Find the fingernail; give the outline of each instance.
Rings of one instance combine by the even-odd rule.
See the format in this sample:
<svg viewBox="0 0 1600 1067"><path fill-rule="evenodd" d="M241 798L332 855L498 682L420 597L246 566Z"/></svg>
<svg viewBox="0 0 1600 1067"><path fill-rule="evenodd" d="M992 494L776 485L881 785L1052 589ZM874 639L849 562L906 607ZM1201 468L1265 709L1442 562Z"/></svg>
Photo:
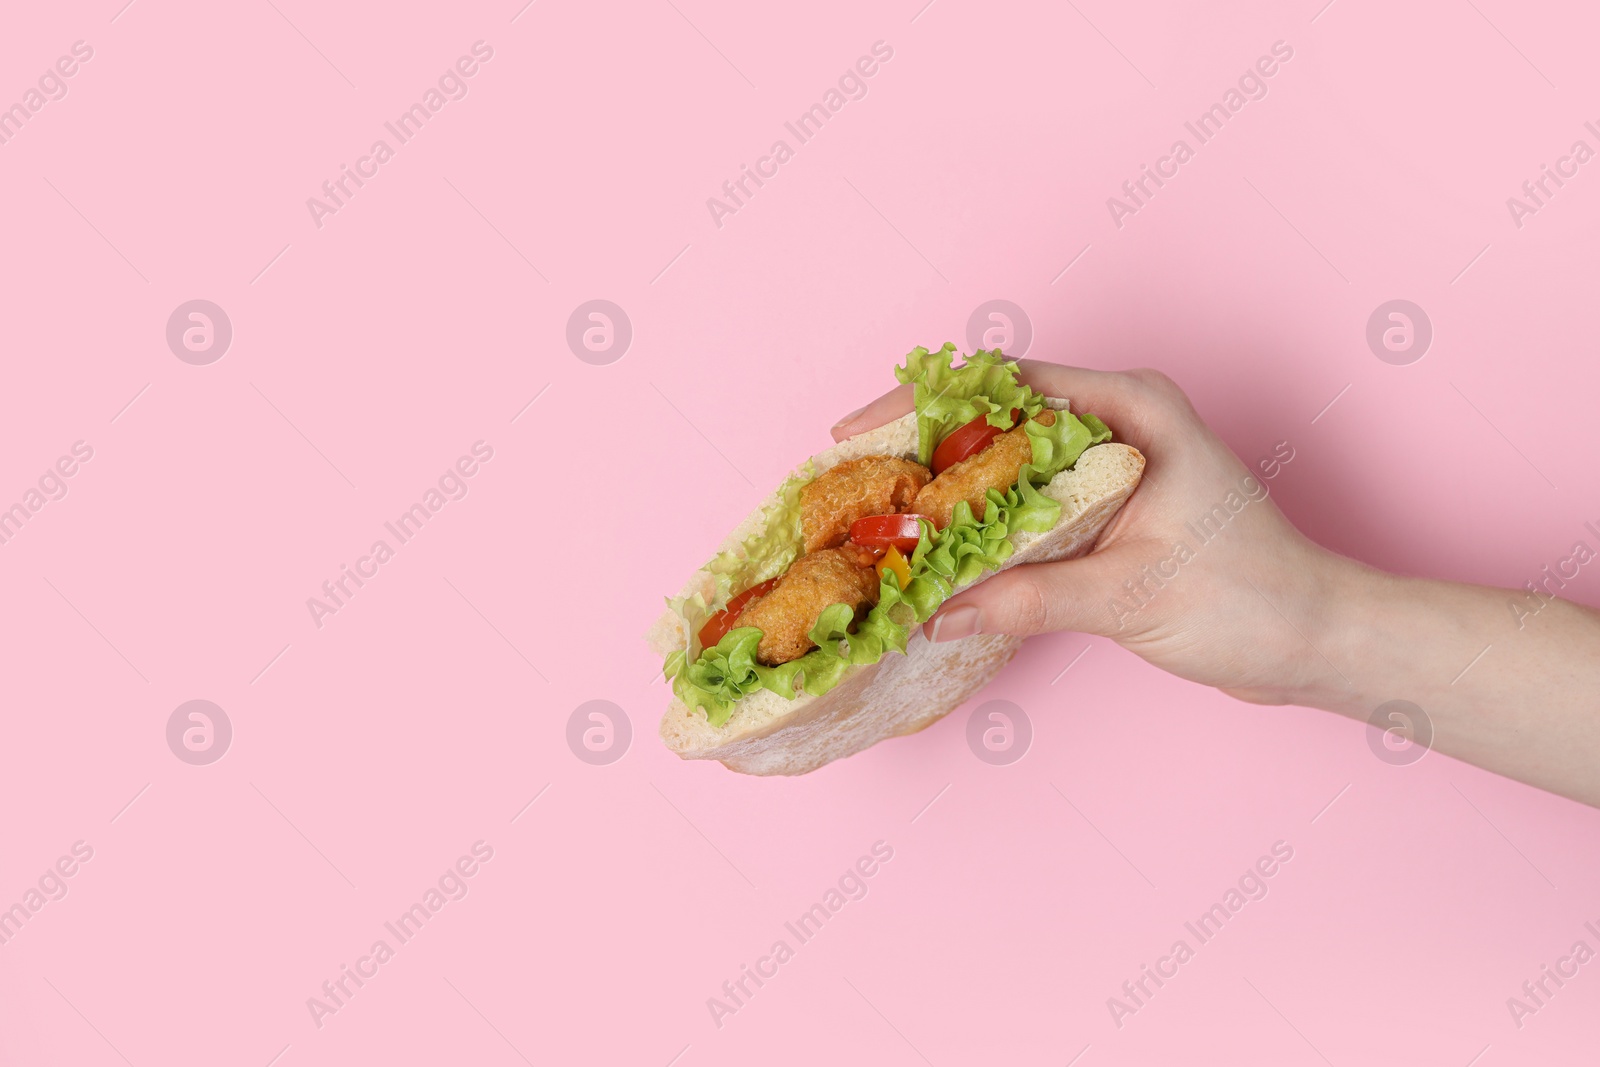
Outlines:
<svg viewBox="0 0 1600 1067"><path fill-rule="evenodd" d="M833 429L836 429L851 421L864 412L866 406L862 406L849 413L840 419L834 424Z"/></svg>
<svg viewBox="0 0 1600 1067"><path fill-rule="evenodd" d="M974 606L963 605L948 610L939 615L934 621L929 640L934 643L960 639L978 634L981 630L981 616L980 609Z"/></svg>

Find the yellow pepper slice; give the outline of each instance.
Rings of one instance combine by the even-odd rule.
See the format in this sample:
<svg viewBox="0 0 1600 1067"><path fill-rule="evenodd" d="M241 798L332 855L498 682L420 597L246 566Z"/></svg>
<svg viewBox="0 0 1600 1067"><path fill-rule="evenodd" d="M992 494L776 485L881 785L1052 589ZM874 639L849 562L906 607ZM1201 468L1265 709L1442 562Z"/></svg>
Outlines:
<svg viewBox="0 0 1600 1067"><path fill-rule="evenodd" d="M890 546L883 558L878 561L875 566L881 581L886 569L891 570L897 575L901 589L905 590L910 581L910 570L909 563L897 548Z"/></svg>

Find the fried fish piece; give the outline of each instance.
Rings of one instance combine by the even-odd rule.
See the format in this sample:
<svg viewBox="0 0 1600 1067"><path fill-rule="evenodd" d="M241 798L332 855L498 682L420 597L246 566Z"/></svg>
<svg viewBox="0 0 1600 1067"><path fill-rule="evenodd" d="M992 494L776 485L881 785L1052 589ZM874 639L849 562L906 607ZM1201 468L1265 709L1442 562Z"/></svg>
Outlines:
<svg viewBox="0 0 1600 1067"><path fill-rule="evenodd" d="M801 490L802 528L807 553L840 545L848 541L850 524L865 517L902 512L931 479L931 472L920 464L888 455L878 455L849 460L839 464L820 475Z"/></svg>
<svg viewBox="0 0 1600 1067"><path fill-rule="evenodd" d="M808 635L823 610L835 603L846 603L857 609L877 602L880 580L871 564L871 556L848 547L809 552L795 561L771 591L747 604L734 623L738 627L755 626L763 632L757 651L758 661L772 667L798 658L814 647Z"/></svg>
<svg viewBox="0 0 1600 1067"><path fill-rule="evenodd" d="M949 524L955 505L964 499L978 517L984 513L986 491L992 488L1004 493L1016 483L1022 466L1032 461L1031 443L1024 427L1020 426L999 435L987 448L947 468L918 492L910 508L913 513L927 516L940 531ZM1053 410L1045 409L1033 418L1042 426L1053 426L1056 416Z"/></svg>

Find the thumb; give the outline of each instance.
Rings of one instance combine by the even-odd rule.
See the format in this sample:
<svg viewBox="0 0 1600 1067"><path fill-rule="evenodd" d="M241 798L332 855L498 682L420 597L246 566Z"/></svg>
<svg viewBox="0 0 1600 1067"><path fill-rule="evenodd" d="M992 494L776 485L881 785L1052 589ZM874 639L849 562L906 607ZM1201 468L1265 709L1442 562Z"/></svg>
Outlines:
<svg viewBox="0 0 1600 1067"><path fill-rule="evenodd" d="M1120 546L1073 560L1023 565L1000 572L948 601L930 620L924 630L931 642L953 640L979 633L1026 636L1064 630L1111 637L1124 636L1134 612L1118 594L1123 582L1137 577L1137 567L1130 564Z"/></svg>

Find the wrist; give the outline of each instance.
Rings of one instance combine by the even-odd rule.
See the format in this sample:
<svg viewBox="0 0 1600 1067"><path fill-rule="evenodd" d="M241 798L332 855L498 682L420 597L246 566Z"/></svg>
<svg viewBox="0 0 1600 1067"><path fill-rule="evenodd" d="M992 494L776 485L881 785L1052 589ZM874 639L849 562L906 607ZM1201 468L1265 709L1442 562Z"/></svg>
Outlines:
<svg viewBox="0 0 1600 1067"><path fill-rule="evenodd" d="M1254 703L1311 707L1350 713L1364 702L1352 664L1360 660L1376 584L1387 576L1303 539L1289 542L1289 550L1274 554L1275 565L1254 571L1246 598L1259 597L1251 625L1255 638L1247 661L1254 660L1255 670L1234 671L1234 679L1220 687L1229 695Z"/></svg>
<svg viewBox="0 0 1600 1067"><path fill-rule="evenodd" d="M1332 684L1309 694L1302 703L1364 720L1386 701L1401 699L1424 705L1431 704L1456 667L1466 663L1476 634L1465 605L1449 603L1449 584L1391 574L1336 555L1337 565L1330 569L1327 596L1328 611L1319 622L1319 646L1335 667Z"/></svg>
<svg viewBox="0 0 1600 1067"><path fill-rule="evenodd" d="M1376 696L1374 688L1382 689L1381 678L1388 673L1389 658L1403 654L1401 634L1394 631L1405 596L1402 585L1407 581L1317 546L1312 546L1319 557L1310 571L1310 587L1307 591L1306 643L1310 646L1306 679L1288 702L1365 719L1373 708L1391 696Z"/></svg>

